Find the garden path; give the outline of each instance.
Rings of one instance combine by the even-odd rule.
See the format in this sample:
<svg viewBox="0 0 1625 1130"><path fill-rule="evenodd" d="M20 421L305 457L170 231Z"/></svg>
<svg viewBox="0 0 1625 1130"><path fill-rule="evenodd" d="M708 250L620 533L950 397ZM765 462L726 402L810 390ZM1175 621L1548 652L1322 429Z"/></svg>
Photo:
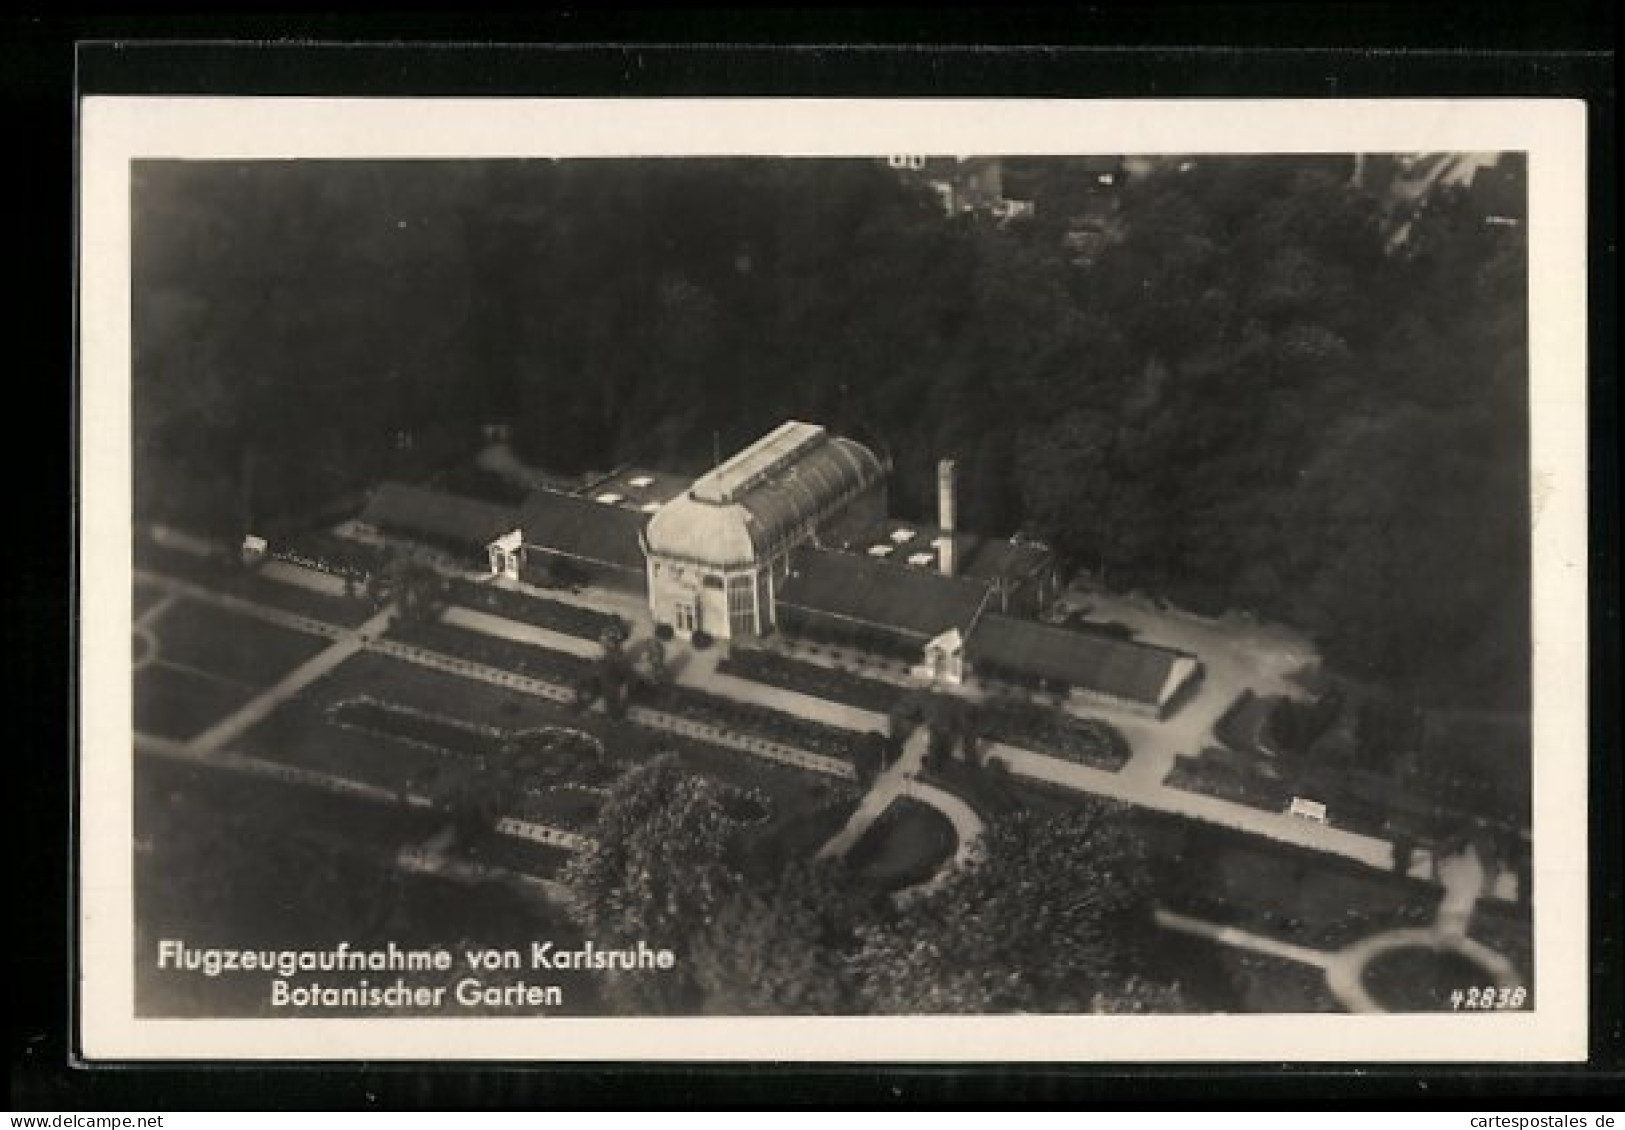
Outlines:
<svg viewBox="0 0 1625 1130"><path fill-rule="evenodd" d="M929 741L929 730L921 725L911 733L894 763L879 773L845 825L819 850L818 859L844 857L889 806L905 793L905 781L920 769Z"/></svg>
<svg viewBox="0 0 1625 1130"><path fill-rule="evenodd" d="M1102 770L993 741L985 742L985 756L1002 758L1012 772L1031 779L1144 807L1232 828L1280 842L1353 859L1373 868L1386 869L1392 865L1392 846L1386 841L1281 813L1265 811L1207 795L1168 787L1157 781ZM1412 865L1412 876L1430 878L1431 862L1420 851Z"/></svg>
<svg viewBox="0 0 1625 1130"><path fill-rule="evenodd" d="M133 627L138 630L148 628L160 618L180 599L177 593L166 592L141 614L134 619Z"/></svg>
<svg viewBox="0 0 1625 1130"><path fill-rule="evenodd" d="M894 899L905 901L929 894L944 885L959 871L979 857L985 828L979 816L970 805L947 791L911 777L904 782L902 794L933 807L950 821L956 835L956 847L952 856L928 879L923 882L896 892Z"/></svg>
<svg viewBox="0 0 1625 1130"><path fill-rule="evenodd" d="M844 856L856 845L885 811L900 798L909 798L933 807L951 823L956 839L955 852L925 881L896 892L893 899L905 901L930 893L948 882L955 872L976 858L985 829L981 819L969 805L946 791L916 779L930 745L930 729L922 724L911 733L895 761L879 774L843 828L823 846L817 857L823 859Z"/></svg>
<svg viewBox="0 0 1625 1130"><path fill-rule="evenodd" d="M1455 953L1482 969L1496 988L1511 992L1523 986L1525 981L1511 961L1466 933L1476 902L1485 889L1487 875L1474 847L1441 862L1439 872L1445 889L1432 925L1381 931L1336 951L1317 950L1159 909L1154 916L1160 926L1247 950L1322 968L1331 994L1350 1012L1377 1013L1386 1011L1364 985L1364 973L1371 962L1384 954L1398 950L1416 948Z"/></svg>
<svg viewBox="0 0 1625 1130"><path fill-rule="evenodd" d="M201 754L210 754L245 733L302 690L325 676L367 646L370 639L386 630L394 613L392 608L385 608L356 629L344 631L330 646L299 666L188 743L190 748Z"/></svg>

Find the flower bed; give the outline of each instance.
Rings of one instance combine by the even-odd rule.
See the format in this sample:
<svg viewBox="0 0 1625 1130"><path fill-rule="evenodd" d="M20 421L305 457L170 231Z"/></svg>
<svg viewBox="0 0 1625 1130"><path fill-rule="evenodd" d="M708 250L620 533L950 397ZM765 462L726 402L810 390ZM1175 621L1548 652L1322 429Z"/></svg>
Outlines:
<svg viewBox="0 0 1625 1130"><path fill-rule="evenodd" d="M907 691L895 685L819 664L807 662L756 649L740 649L718 662L718 670L722 673L883 714L889 711Z"/></svg>
<svg viewBox="0 0 1625 1130"><path fill-rule="evenodd" d="M650 705L679 714L688 719L744 734L757 736L786 745L830 757L851 760L854 747L863 735L821 724L796 715L751 703L746 703L686 687L671 685L662 689L658 701Z"/></svg>
<svg viewBox="0 0 1625 1130"><path fill-rule="evenodd" d="M1213 725L1214 733L1225 746L1237 751L1251 751L1255 749L1262 726L1272 707L1271 701L1258 696L1250 689L1244 689Z"/></svg>
<svg viewBox="0 0 1625 1130"><path fill-rule="evenodd" d="M349 727L434 750L457 754L484 756L494 753L501 744L501 732L428 714L417 710L378 702L368 698L355 698L334 704L328 711L330 720L340 726Z"/></svg>
<svg viewBox="0 0 1625 1130"><path fill-rule="evenodd" d="M614 629L625 637L626 623L618 616L513 590L456 578L449 584L448 595L452 602L534 626L589 640L599 640L607 630Z"/></svg>
<svg viewBox="0 0 1625 1130"><path fill-rule="evenodd" d="M310 530L273 542L271 549L272 558L340 577L348 576L362 582L383 565L385 555L378 547L369 545L322 530Z"/></svg>
<svg viewBox="0 0 1625 1130"><path fill-rule="evenodd" d="M595 666L591 661L534 645L492 637L476 631L436 622L414 622L398 619L390 627L388 634L392 639L561 686L571 686L593 673Z"/></svg>
<svg viewBox="0 0 1625 1130"><path fill-rule="evenodd" d="M1290 799L1290 790L1282 782L1243 772L1211 758L1176 755L1174 766L1163 781L1166 786L1211 796L1273 813L1283 812Z"/></svg>
<svg viewBox="0 0 1625 1130"><path fill-rule="evenodd" d="M1116 728L1101 720L1079 718L1060 710L1044 708L1017 702L986 703L978 712L982 733L991 740L1109 771L1118 771L1129 759L1133 753L1126 740Z"/></svg>

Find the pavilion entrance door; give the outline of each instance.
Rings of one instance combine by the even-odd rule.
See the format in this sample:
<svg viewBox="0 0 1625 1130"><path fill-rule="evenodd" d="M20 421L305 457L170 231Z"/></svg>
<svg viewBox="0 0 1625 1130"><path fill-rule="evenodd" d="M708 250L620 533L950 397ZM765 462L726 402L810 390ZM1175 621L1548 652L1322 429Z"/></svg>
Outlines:
<svg viewBox="0 0 1625 1130"><path fill-rule="evenodd" d="M675 605L674 613L675 621L675 630L686 635L692 635L698 628L698 620L695 605L687 602L680 602Z"/></svg>

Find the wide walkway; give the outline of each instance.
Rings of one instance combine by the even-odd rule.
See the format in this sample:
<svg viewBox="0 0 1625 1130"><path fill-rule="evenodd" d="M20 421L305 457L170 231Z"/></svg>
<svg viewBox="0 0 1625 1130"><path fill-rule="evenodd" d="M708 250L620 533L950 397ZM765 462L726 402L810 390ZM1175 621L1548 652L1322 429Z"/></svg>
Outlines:
<svg viewBox="0 0 1625 1130"><path fill-rule="evenodd" d="M1013 773L1037 781L1158 811L1229 827L1269 839L1351 859L1374 868L1389 869L1392 864L1392 846L1386 841L1281 813L1268 812L1207 795L1168 787L1141 779L1043 755L990 740L984 746L986 756L1002 758ZM1420 852L1411 872L1418 878L1428 878L1431 870Z"/></svg>
<svg viewBox="0 0 1625 1130"><path fill-rule="evenodd" d="M902 782L902 795L930 806L947 818L954 829L956 844L953 854L929 879L895 893L894 899L903 902L932 893L950 881L954 875L980 857L983 847L982 838L986 830L980 817L970 805L945 790L911 777Z"/></svg>

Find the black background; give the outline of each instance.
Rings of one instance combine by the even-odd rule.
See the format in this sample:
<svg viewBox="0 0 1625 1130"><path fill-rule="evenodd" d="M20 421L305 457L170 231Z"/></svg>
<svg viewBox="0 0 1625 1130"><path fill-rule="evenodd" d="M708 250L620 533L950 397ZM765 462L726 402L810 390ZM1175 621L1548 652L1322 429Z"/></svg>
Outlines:
<svg viewBox="0 0 1625 1130"><path fill-rule="evenodd" d="M1119 1102L1142 1108L1258 1102L1303 1109L1362 1101L1417 1108L1521 1099L1554 1109L1625 1088L1622 955L1620 701L1615 207L1617 187L1613 5L1592 3L1098 4L1061 8L642 10L424 15L220 12L172 7L161 13L7 15L0 38L11 201L4 214L11 274L9 396L4 662L8 857L6 1005L12 1110L764 1106L1074 1105ZM1497 95L1580 97L1590 103L1591 689L1591 1061L1584 1065L947 1066L330 1065L323 1067L88 1066L74 1063L72 898L76 611L74 361L74 117L76 94L949 96L1314 97Z"/></svg>

